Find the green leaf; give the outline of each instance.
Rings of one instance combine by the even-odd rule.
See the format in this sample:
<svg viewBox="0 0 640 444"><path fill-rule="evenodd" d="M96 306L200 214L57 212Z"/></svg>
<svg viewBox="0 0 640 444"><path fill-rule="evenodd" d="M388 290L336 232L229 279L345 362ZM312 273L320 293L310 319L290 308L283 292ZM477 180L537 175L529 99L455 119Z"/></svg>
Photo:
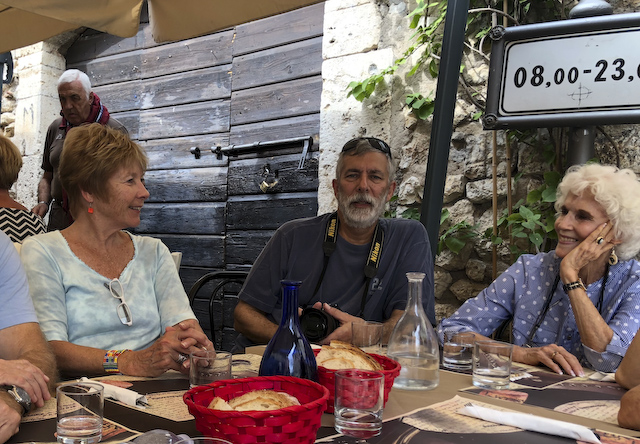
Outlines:
<svg viewBox="0 0 640 444"><path fill-rule="evenodd" d="M450 216L450 213L448 209L447 208L443 208L441 212L440 223L441 226Z"/></svg>
<svg viewBox="0 0 640 444"><path fill-rule="evenodd" d="M454 237L450 237L446 239L445 238L445 243L448 249L452 251L453 253L457 254L463 249L466 244L466 243Z"/></svg>
<svg viewBox="0 0 640 444"><path fill-rule="evenodd" d="M544 173L544 180L546 184L555 188L560 182L562 178L562 174L556 171L549 171Z"/></svg>
<svg viewBox="0 0 640 444"><path fill-rule="evenodd" d="M439 70L439 67L437 61L434 59L432 59L429 64L428 67L430 75L434 78L437 78Z"/></svg>
<svg viewBox="0 0 640 444"><path fill-rule="evenodd" d="M434 109L435 105L434 103L430 103L420 108L418 112L418 117L423 120L427 119L431 114L432 116Z"/></svg>
<svg viewBox="0 0 640 444"><path fill-rule="evenodd" d="M529 234L529 239L531 242L532 243L538 247L542 246L543 238L539 233L535 232L534 232Z"/></svg>
<svg viewBox="0 0 640 444"><path fill-rule="evenodd" d="M555 202L556 200L556 188L554 187L547 187L541 194L541 195L543 202Z"/></svg>
<svg viewBox="0 0 640 444"><path fill-rule="evenodd" d="M512 213L511 215L507 217L507 220L510 222L517 222L523 220L525 220L524 219L520 213ZM519 207L522 208L527 208L525 207Z"/></svg>
<svg viewBox="0 0 640 444"><path fill-rule="evenodd" d="M533 213L530 209L525 206L521 206L519 209L519 213L526 219L529 219L533 217Z"/></svg>
<svg viewBox="0 0 640 444"><path fill-rule="evenodd" d="M415 109L419 109L425 104L426 100L426 99L422 98L419 98L412 103L412 107Z"/></svg>
<svg viewBox="0 0 640 444"><path fill-rule="evenodd" d="M536 203L540 201L542 197L542 192L538 189L534 189L527 194L526 200L527 204L531 204Z"/></svg>

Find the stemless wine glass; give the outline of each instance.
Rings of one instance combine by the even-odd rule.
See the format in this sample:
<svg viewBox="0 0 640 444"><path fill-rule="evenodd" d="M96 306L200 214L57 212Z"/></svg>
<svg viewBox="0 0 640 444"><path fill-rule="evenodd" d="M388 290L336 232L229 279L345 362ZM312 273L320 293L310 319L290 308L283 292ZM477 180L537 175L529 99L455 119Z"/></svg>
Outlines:
<svg viewBox="0 0 640 444"><path fill-rule="evenodd" d="M340 370L335 373L335 406L334 411L335 429L341 434L359 439L363 442L368 438L381 434L383 408L384 376L382 372L352 369Z"/></svg>

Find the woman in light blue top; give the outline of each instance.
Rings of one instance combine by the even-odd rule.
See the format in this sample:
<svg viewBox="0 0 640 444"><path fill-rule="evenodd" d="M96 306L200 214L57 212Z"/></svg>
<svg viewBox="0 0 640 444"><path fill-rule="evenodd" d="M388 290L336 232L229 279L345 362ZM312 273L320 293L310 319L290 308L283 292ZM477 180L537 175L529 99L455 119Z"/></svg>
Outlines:
<svg viewBox="0 0 640 444"><path fill-rule="evenodd" d="M71 129L65 140L60 166L60 178L67 193L74 223L66 229L32 237L22 247L22 259L26 267L30 290L42 330L53 348L60 371L68 375L83 375L118 373L140 376L157 376L170 369L188 372L187 354L197 348L213 349L213 345L202 331L192 311L169 251L161 241L148 237L136 236L123 229L139 225L141 210L149 194L144 185L144 174L147 164L146 154L126 135L98 123Z"/></svg>

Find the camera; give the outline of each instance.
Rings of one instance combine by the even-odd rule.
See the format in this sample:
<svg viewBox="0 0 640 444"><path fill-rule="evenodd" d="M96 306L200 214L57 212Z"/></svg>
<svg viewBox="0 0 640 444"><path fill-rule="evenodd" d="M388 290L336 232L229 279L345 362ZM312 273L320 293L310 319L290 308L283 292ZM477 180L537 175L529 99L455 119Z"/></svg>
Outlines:
<svg viewBox="0 0 640 444"><path fill-rule="evenodd" d="M311 307L305 307L300 318L300 322L303 333L310 342L318 342L322 340L339 327L339 322L332 316L322 309L318 309ZM337 307L337 305L332 305L333 307Z"/></svg>

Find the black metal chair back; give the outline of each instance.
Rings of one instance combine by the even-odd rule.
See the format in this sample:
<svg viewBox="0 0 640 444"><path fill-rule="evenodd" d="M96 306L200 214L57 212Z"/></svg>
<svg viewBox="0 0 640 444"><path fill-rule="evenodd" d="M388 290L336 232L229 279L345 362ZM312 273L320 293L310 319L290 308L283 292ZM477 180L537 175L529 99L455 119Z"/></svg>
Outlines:
<svg viewBox="0 0 640 444"><path fill-rule="evenodd" d="M223 270L209 272L198 279L191 288L188 295L191 307L195 310L194 303L198 300L208 300L208 311L209 323L211 331L211 339L217 349L223 349L223 342L222 331L225 325L224 314L225 310L218 314L221 322L220 328L216 328L215 317L215 306L217 301L221 307L224 303L225 295L225 288L232 285L233 295L237 295L248 274L248 271L229 271ZM197 295L204 287L206 290L207 297ZM234 302L231 296L229 300L233 301L233 309L237 302L237 298ZM209 282L213 285L212 290L209 292ZM220 330L220 337L216 334ZM232 308L229 312L233 313Z"/></svg>

